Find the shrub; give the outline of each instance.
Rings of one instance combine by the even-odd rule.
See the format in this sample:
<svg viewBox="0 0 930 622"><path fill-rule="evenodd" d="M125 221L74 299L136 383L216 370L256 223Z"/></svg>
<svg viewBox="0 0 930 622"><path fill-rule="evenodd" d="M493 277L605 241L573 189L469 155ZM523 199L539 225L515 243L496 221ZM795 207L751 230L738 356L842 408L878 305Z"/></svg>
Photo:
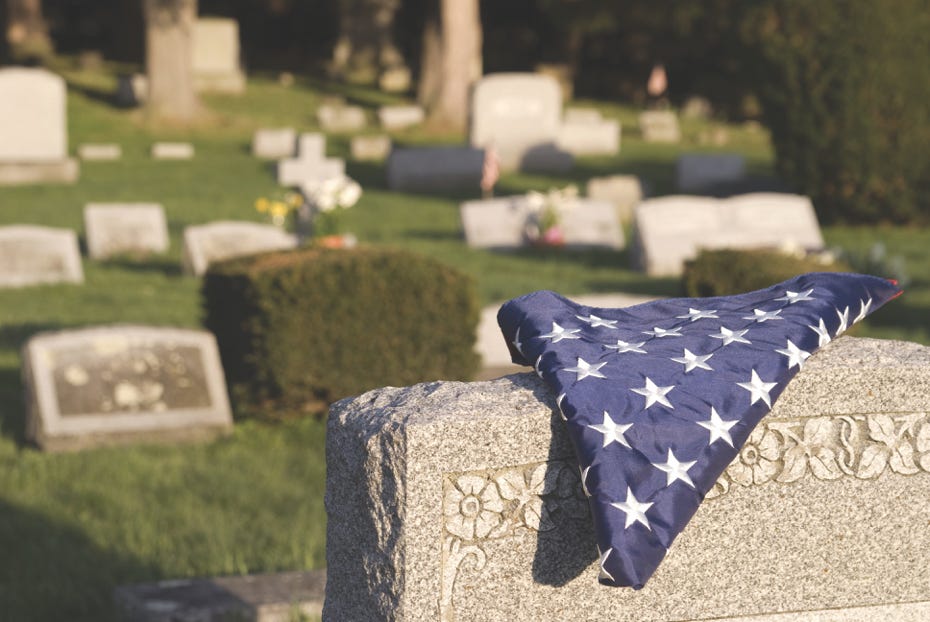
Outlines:
<svg viewBox="0 0 930 622"><path fill-rule="evenodd" d="M759 79L758 89L767 125L772 133L779 173L800 191L812 197L821 223L921 222L930 219L930 159L926 158L926 145L930 143L930 73L926 69L926 59L930 54L930 14L925 0L854 0L847 2L812 2L808 0L768 0L760 2L743 25L747 43L754 47L762 64L754 73Z"/></svg>
<svg viewBox="0 0 930 622"><path fill-rule="evenodd" d="M826 263L816 256L797 257L774 251L745 251L727 250L704 250L693 260L686 263L682 281L685 296L700 297L731 295L765 288L804 273L829 271L842 272L850 271L848 266L840 262Z"/></svg>
<svg viewBox="0 0 930 622"><path fill-rule="evenodd" d="M351 250L312 248L295 251L271 253L214 264L205 276L202 288L206 327L216 335L227 379L238 405L247 409L320 411L335 400L386 385L401 386L434 379L468 379L476 371L478 360L474 344L479 312L474 286L468 277L432 259L405 252L361 247Z"/></svg>

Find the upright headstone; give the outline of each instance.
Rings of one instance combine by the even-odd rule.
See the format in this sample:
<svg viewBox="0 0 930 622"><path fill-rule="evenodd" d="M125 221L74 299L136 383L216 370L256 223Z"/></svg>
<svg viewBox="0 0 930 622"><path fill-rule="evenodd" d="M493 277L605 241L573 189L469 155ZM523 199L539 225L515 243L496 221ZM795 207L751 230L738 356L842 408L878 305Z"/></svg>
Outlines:
<svg viewBox="0 0 930 622"><path fill-rule="evenodd" d="M621 125L617 120L594 120L583 117L579 119L566 119L561 125L557 139L557 146L575 156L613 155L620 152Z"/></svg>
<svg viewBox="0 0 930 622"><path fill-rule="evenodd" d="M203 439L231 431L232 424L224 377L214 337L210 332L172 328L118 325L39 334L28 341L23 349L23 365L27 402L26 437L46 450L56 451L143 440L168 440Z"/></svg>
<svg viewBox="0 0 930 622"><path fill-rule="evenodd" d="M351 139L350 144L350 151L353 159L360 161L373 161L384 160L389 156L392 146L392 142L389 136L385 135L374 135L370 136L356 136Z"/></svg>
<svg viewBox="0 0 930 622"><path fill-rule="evenodd" d="M527 245L527 227L532 225L532 217L537 211L524 195L463 202L459 208L467 245L474 248L512 249ZM607 202L584 199L575 199L559 205L559 226L565 246L573 248L601 247L621 250L624 246L623 232L613 205Z"/></svg>
<svg viewBox="0 0 930 622"><path fill-rule="evenodd" d="M670 111L654 110L656 111L645 111L639 114L639 126L642 137L646 142L655 143L677 143L681 141L681 136L678 119L674 112Z"/></svg>
<svg viewBox="0 0 930 622"><path fill-rule="evenodd" d="M118 77L117 89L115 94L115 98L117 105L125 107L134 107L142 105L147 101L148 93L148 80L146 75L142 74L120 74Z"/></svg>
<svg viewBox="0 0 930 622"><path fill-rule="evenodd" d="M232 93L242 93L245 89L245 76L240 63L239 27L237 21L230 18L206 17L197 19L194 29L192 58L195 86L199 90Z"/></svg>
<svg viewBox="0 0 930 622"><path fill-rule="evenodd" d="M85 232L89 257L96 259L104 259L111 256L125 253L136 254L161 253L168 250L169 242L165 213L162 205L141 203L134 204L104 203L93 203L85 205L84 212Z"/></svg>
<svg viewBox="0 0 930 622"><path fill-rule="evenodd" d="M297 134L293 128L264 128L256 131L253 136L252 145L252 152L255 157L266 159L276 159L289 158L294 156Z"/></svg>
<svg viewBox="0 0 930 622"><path fill-rule="evenodd" d="M187 274L202 275L206 270L211 262L270 251L297 248L297 237L274 226L248 222L230 221L218 221L203 225L189 226L184 229L184 267Z"/></svg>
<svg viewBox="0 0 930 622"><path fill-rule="evenodd" d="M641 183L638 177L634 175L615 175L611 176L592 178L587 182L586 195L591 199L612 202L622 223L632 221L634 208L643 198L643 191Z"/></svg>
<svg viewBox="0 0 930 622"><path fill-rule="evenodd" d="M293 187L300 186L308 182L321 181L335 177L342 177L345 173L345 165L344 160L336 158L327 158L325 154L326 138L322 133L302 133L298 138L297 157L279 160L277 167L277 177L279 185Z"/></svg>
<svg viewBox="0 0 930 622"><path fill-rule="evenodd" d="M470 140L472 146L480 148L495 147L503 170L519 170L546 172L562 172L572 167L572 155L558 148L557 142L561 125L562 98L558 83L551 77L539 74L503 73L485 76L476 85L472 93Z"/></svg>
<svg viewBox="0 0 930 622"><path fill-rule="evenodd" d="M823 241L815 213L809 198L797 195L770 193L753 193L724 199L690 196L670 196L642 201L635 210L635 244L637 251L636 264L651 276L676 276L681 274L685 261L694 258L701 249L757 249L787 247L798 247L806 249L819 249L823 247Z"/></svg>
<svg viewBox="0 0 930 622"><path fill-rule="evenodd" d="M84 279L77 235L72 230L29 225L11 225L0 227L0 287L17 287L64 282L82 283Z"/></svg>
<svg viewBox="0 0 930 622"><path fill-rule="evenodd" d="M317 118L320 125L325 132L351 132L364 129L367 123L364 109L358 106L343 105L335 104L321 104L317 110Z"/></svg>
<svg viewBox="0 0 930 622"><path fill-rule="evenodd" d="M327 424L327 580L323 619L407 622L446 620L488 620L514 622L553 620L784 622L922 621L930 618L930 567L923 552L930 550L927 500L930 496L930 348L911 343L840 337L806 362L716 485L643 590L599 586L600 565L591 516L575 454L553 395L533 372L480 383L436 382L405 388L383 388L333 405Z"/></svg>
<svg viewBox="0 0 930 622"><path fill-rule="evenodd" d="M420 124L425 120L425 113L422 107L414 105L394 105L379 107L378 114L379 121L383 129L388 130L400 130Z"/></svg>
<svg viewBox="0 0 930 622"><path fill-rule="evenodd" d="M79 172L78 161L68 157L68 145L65 83L62 78L44 69L13 67L0 68L0 185L10 185L40 183L71 183L77 179Z"/></svg>
<svg viewBox="0 0 930 622"><path fill-rule="evenodd" d="M391 190L421 192L459 190L477 190L480 184L484 159L484 150L469 147L447 146L419 147L396 148L391 151L387 164L387 180Z"/></svg>
<svg viewBox="0 0 930 622"><path fill-rule="evenodd" d="M683 193L690 193L713 192L715 188L724 188L729 184L733 184L744 179L746 174L746 160L741 154L719 153L689 153L679 156L676 163L676 181L678 190Z"/></svg>

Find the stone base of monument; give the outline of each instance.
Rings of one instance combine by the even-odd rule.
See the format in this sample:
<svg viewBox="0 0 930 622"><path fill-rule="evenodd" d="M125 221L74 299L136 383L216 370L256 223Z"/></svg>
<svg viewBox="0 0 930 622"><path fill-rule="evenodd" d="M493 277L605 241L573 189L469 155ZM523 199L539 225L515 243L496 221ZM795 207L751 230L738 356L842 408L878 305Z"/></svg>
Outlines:
<svg viewBox="0 0 930 622"><path fill-rule="evenodd" d="M135 622L203 622L225 620L257 622L285 622L301 615L320 616L326 576L325 570L259 575L166 581L117 587L114 593L114 601L122 619Z"/></svg>
<svg viewBox="0 0 930 622"><path fill-rule="evenodd" d="M76 159L69 158L61 160L46 162L25 162L21 163L9 162L0 163L0 185L21 185L55 183L74 183L78 180L80 167Z"/></svg>
<svg viewBox="0 0 930 622"><path fill-rule="evenodd" d="M769 622L883 620L914 622L930 620L930 395L930 348L911 343L842 337L808 360L715 486L649 582L640 590L600 586L591 519L572 448L552 396L534 373L518 374L489 382L462 383L444 382L378 390L333 405L327 428L327 580L324 620L460 621L607 620L636 622L703 620Z"/></svg>

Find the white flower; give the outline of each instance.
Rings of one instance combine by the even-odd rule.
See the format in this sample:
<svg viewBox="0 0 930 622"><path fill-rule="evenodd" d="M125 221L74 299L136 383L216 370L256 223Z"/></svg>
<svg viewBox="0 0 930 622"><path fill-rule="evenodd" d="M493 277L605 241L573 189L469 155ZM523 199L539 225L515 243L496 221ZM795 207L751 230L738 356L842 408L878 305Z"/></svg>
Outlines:
<svg viewBox="0 0 930 622"><path fill-rule="evenodd" d="M451 533L466 540L486 537L500 522L503 505L496 486L485 478L474 475L466 474L455 479L455 486L449 489L445 497L446 528Z"/></svg>
<svg viewBox="0 0 930 622"><path fill-rule="evenodd" d="M338 204L343 208L349 208L356 204L362 194L362 188L358 183L346 177L346 182L339 194Z"/></svg>

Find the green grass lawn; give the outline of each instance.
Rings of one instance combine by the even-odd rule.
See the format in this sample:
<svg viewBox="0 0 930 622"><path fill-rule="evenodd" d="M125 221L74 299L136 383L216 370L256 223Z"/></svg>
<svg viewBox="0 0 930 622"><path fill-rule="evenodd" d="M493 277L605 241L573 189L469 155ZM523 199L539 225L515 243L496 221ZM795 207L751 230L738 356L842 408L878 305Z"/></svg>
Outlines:
<svg viewBox="0 0 930 622"><path fill-rule="evenodd" d="M71 150L82 142L119 142L124 150L121 162L82 163L80 182L72 186L0 188L0 224L29 223L71 228L83 235L82 206L91 201L144 201L164 204L173 244L168 254L150 260L84 261L86 283L0 291L0 613L12 620L106 620L111 616L110 593L116 584L167 578L312 568L324 565L325 516L323 506L324 424L314 419L277 424L239 423L234 436L208 445L103 449L68 455L46 455L24 445L19 349L32 334L44 330L117 322L196 327L200 326L199 280L180 274L181 232L186 225L221 219L260 220L252 201L277 191L271 166L249 156L249 140L256 127L290 125L302 130L315 130L314 110L324 93L337 93L368 108L397 99L364 89L335 86L305 78L289 89L258 76L243 97L209 97L209 118L195 130L149 127L139 112L113 108L104 100L115 84L112 74L70 74L69 108ZM485 304L544 288L568 294L621 291L676 296L679 284L671 279L651 279L629 269L627 252L521 252L500 255L466 248L457 215L460 196L415 196L386 191L382 166L349 162L348 173L362 183L366 193L358 205L345 213L345 225L364 243L397 246L429 254L474 276ZM827 243L863 254L877 241L904 259L911 282L905 296L874 315L858 334L930 342L930 234L914 229L826 228ZM624 122L623 150L617 157L582 159L569 176L506 175L499 188L501 194L583 183L589 176L622 172L641 174L657 195L671 192L674 160L680 150L711 150L696 141L708 124L685 122L683 146L646 145L636 138L634 109L604 102L585 102ZM727 150L745 153L753 175L771 174L772 155L766 133L733 125ZM190 140L197 149L191 162L153 162L147 154L154 140ZM410 143L462 141L462 136L435 136L414 130L395 135L396 141ZM348 138L335 136L329 140L329 154L347 157Z"/></svg>

